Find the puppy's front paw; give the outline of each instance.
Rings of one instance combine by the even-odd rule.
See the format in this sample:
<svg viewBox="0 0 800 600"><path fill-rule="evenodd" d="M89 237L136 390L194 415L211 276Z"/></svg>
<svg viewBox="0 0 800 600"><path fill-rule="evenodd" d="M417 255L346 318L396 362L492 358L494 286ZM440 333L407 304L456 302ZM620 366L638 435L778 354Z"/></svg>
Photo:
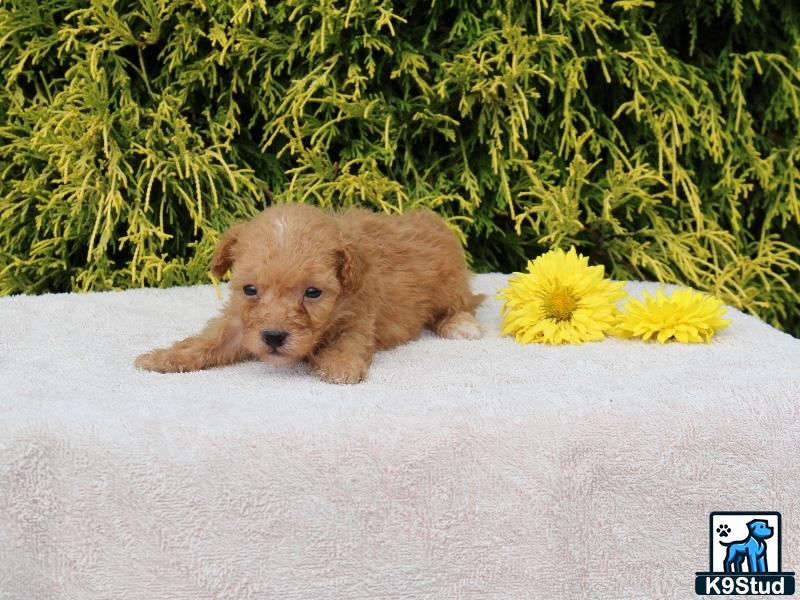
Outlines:
<svg viewBox="0 0 800 600"><path fill-rule="evenodd" d="M329 383L340 384L355 384L361 382L366 377L368 370L368 366L365 361L358 359L351 359L347 360L341 359L337 361L333 360L318 361L314 366L314 370L320 378Z"/></svg>
<svg viewBox="0 0 800 600"><path fill-rule="evenodd" d="M157 349L143 354L137 357L134 364L138 368L154 372L165 373L183 372L195 370L185 356L180 353L176 353L170 349L166 348L162 349Z"/></svg>

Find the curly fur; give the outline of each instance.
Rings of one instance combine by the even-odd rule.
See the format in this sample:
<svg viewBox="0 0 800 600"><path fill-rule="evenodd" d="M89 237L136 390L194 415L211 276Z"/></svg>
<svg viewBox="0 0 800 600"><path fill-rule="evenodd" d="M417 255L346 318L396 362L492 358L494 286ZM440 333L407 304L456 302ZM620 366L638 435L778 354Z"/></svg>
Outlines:
<svg viewBox="0 0 800 600"><path fill-rule="evenodd" d="M210 321L202 332L165 348L146 353L136 358L137 367L158 372L193 371L256 358L275 365L307 360L318 376L332 383L357 383L367 375L374 351L395 347L416 338L425 327L446 338L479 338L482 330L473 313L484 298L469 291L469 273L461 246L440 217L429 211L415 211L402 215L377 214L361 208L331 213L307 205L291 204L271 206L248 222L234 226L221 238L210 266L218 278L231 270L231 296L220 316ZM286 342L276 349L263 341L263 331L286 332ZM310 286L323 291L317 299L304 296ZM249 297L242 292L246 285L256 286L257 294Z"/></svg>

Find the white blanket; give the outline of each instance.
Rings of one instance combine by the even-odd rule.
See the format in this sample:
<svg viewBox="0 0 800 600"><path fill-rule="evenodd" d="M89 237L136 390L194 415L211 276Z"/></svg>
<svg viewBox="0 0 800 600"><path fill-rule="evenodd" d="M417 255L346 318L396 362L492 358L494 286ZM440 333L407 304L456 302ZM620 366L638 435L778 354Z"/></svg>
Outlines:
<svg viewBox="0 0 800 600"><path fill-rule="evenodd" d="M442 340L426 334L413 343L377 355L366 383L341 387L318 382L304 367L273 367L255 362L198 373L162 375L135 370L132 362L139 353L197 331L223 304L212 287L0 298L0 598L5 599L425 599L694 598L694 573L708 568L708 513L713 510L778 510L784 515L783 570L800 569L800 341L732 309L731 324L708 345L670 345L614 340L577 346L521 346L499 335L499 304L493 297L506 275L477 276L473 288L491 296L478 313L488 332L480 342ZM655 285L630 283L632 294Z"/></svg>

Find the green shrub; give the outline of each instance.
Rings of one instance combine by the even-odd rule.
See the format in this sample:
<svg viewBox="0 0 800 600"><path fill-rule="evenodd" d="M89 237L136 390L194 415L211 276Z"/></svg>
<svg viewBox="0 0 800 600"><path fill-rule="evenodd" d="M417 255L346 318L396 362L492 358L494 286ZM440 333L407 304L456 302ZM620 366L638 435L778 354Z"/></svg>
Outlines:
<svg viewBox="0 0 800 600"><path fill-rule="evenodd" d="M360 204L391 212L426 205L447 216L466 244L476 269L515 270L545 248L574 244L617 278L656 279L693 285L797 334L800 279L800 9L792 2L757 0L530 0L526 1L256 0L7 0L0 5L0 294L183 284L206 280L209 255L220 230L271 202L291 200L338 206Z"/></svg>

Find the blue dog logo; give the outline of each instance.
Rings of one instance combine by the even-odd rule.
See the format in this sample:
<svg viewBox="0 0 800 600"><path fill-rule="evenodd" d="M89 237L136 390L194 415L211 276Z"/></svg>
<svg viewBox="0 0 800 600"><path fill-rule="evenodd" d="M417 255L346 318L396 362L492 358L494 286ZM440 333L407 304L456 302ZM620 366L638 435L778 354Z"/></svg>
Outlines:
<svg viewBox="0 0 800 600"><path fill-rule="evenodd" d="M748 573L768 573L767 558L767 545L765 540L773 536L774 528L769 527L767 521L758 519L747 522L749 534L744 540L733 542L726 542L719 539L720 544L727 547L726 556L724 562L725 573L742 573L742 561L747 561ZM724 528L719 534L725 533Z"/></svg>
<svg viewBox="0 0 800 600"><path fill-rule="evenodd" d="M696 572L695 591L698 595L761 595L770 596L793 595L795 591L794 573L781 569L781 516L779 512L762 511L758 512L711 512L709 522L709 571Z"/></svg>

